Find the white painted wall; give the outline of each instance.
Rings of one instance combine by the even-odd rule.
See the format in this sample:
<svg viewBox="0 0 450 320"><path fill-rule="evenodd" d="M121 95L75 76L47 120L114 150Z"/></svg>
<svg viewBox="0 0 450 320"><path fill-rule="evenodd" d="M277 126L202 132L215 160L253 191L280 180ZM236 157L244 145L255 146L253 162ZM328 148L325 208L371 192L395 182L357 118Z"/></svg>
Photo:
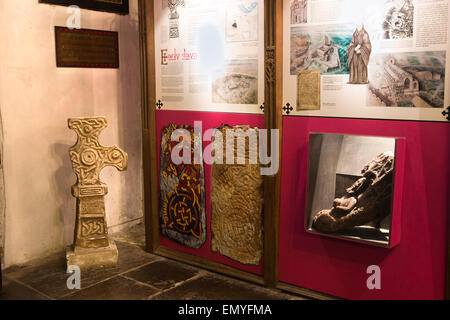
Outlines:
<svg viewBox="0 0 450 320"><path fill-rule="evenodd" d="M110 123L99 138L104 145L116 144L129 154L129 170L121 173L112 168L104 169L100 179L109 185L109 193L106 198L106 207L109 227L114 227L143 217L142 161L141 156L140 74L137 0L130 0L130 15L122 16L115 14L83 10L81 17L82 28L118 31L120 44L120 69L86 69L56 68L55 53L54 26L65 26L68 15L65 7L39 4L37 0L0 0L0 107L3 119L4 137L4 166L6 193L6 217L5 262L6 266L23 263L55 251L60 251L67 245L72 243L75 217L75 200L69 190L76 180L67 151L76 141L76 134L67 128L67 119L72 117L105 115Z"/></svg>

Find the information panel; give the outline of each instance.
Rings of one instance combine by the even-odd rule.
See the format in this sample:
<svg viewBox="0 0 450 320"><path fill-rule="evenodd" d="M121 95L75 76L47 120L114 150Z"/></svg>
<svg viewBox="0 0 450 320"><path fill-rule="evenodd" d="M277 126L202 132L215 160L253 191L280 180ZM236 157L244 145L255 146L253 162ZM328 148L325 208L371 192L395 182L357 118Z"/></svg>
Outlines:
<svg viewBox="0 0 450 320"><path fill-rule="evenodd" d="M449 32L449 0L284 0L284 48L283 87L284 104L292 107L286 110L292 115L367 118L436 121L447 121L446 107L450 105L449 96L450 84L448 80L450 63L448 38ZM320 85L311 91L311 84L304 82L304 72L311 70L320 71ZM304 99L308 101L320 101L320 106L304 108Z"/></svg>
<svg viewBox="0 0 450 320"><path fill-rule="evenodd" d="M264 97L264 9L262 0L245 1L241 0L156 0L155 6L156 87L158 106L169 110L184 110L252 113L262 113L261 107Z"/></svg>

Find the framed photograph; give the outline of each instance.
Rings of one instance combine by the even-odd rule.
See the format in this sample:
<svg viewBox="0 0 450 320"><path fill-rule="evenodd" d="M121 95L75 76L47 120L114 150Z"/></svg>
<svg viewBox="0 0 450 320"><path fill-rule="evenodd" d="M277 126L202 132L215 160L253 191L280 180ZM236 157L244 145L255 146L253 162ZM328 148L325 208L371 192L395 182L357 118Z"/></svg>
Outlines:
<svg viewBox="0 0 450 320"><path fill-rule="evenodd" d="M399 192L400 182L396 185L396 170L399 165L397 157L397 150L403 145L404 139L381 137L320 133L314 133L310 135L308 178L308 200L306 220L306 231L312 233L390 248L396 246L399 242L400 225L399 216L400 212L398 204L394 207L394 191Z"/></svg>
<svg viewBox="0 0 450 320"><path fill-rule="evenodd" d="M39 3L50 4L65 6L70 6L75 5L81 8L85 9L115 13L122 14L129 14L129 0L39 0Z"/></svg>

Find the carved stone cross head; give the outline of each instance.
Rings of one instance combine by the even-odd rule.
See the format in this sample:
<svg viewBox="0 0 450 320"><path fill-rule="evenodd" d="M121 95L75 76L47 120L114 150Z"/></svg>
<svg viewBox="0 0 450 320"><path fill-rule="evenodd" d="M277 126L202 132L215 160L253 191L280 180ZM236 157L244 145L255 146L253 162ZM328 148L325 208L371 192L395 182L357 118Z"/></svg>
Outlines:
<svg viewBox="0 0 450 320"><path fill-rule="evenodd" d="M76 132L78 136L77 143L69 149L70 158L72 162L73 168L77 176L77 186L102 185L99 176L102 169L107 166L114 166L120 171L126 170L128 161L128 156L124 151L116 146L108 147L102 146L99 142L99 135L102 130L107 127L107 121L105 117L95 117L91 118L72 118L68 120L68 127Z"/></svg>

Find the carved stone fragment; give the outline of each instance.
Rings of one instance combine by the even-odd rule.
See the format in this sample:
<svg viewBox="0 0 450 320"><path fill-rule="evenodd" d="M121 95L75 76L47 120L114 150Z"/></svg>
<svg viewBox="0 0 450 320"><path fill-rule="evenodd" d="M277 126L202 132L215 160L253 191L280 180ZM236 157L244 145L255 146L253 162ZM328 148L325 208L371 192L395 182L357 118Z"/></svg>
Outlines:
<svg viewBox="0 0 450 320"><path fill-rule="evenodd" d="M72 195L77 199L76 206L76 219L74 239L74 245L68 248L66 255L68 266L75 265L83 269L91 269L117 265L118 254L116 245L108 237L104 198L108 191L107 186L99 180L100 171L107 166L114 166L120 171L126 170L128 157L126 153L116 146L106 147L100 145L98 138L99 134L107 125L107 119L103 117L94 118L77 118L69 119L68 126L78 134L78 142L69 149L70 158L78 181L72 188Z"/></svg>
<svg viewBox="0 0 450 320"><path fill-rule="evenodd" d="M160 161L160 208L161 228L162 234L166 237L183 245L194 248L200 248L204 243L206 239L206 217L205 204L204 171L201 153L202 147L201 136L196 135L192 126L178 126L171 124L167 127L163 128L162 135ZM179 146L181 142L187 142L183 152L178 152L178 155L185 155L184 150L189 151L188 157L191 163L174 163L172 156L177 145ZM181 134L184 132L185 136L181 135L172 142L172 136L176 130ZM196 145L199 152L197 159L194 153Z"/></svg>
<svg viewBox="0 0 450 320"><path fill-rule="evenodd" d="M216 162L212 166L211 197L211 214L212 250L239 262L250 265L259 265L263 252L263 223L262 219L263 197L263 181L257 156L258 152L259 130L248 126L240 126L232 127L224 125L215 130L213 146L216 153L223 148L223 155L214 154L216 160L221 157L225 158L226 153L230 153L234 164L230 164L227 159L223 159L222 164ZM239 140L243 141L247 140L246 144L241 144L241 151L245 149L245 154L239 151ZM251 138L245 139L246 135Z"/></svg>
<svg viewBox="0 0 450 320"><path fill-rule="evenodd" d="M361 226L374 221L376 227L391 211L391 207L394 161L394 157L386 153L382 153L366 165L361 171L362 177L346 190L346 194L341 198L334 199L333 208L320 211L313 220L313 228L324 233L333 233L341 231L347 231L357 226Z"/></svg>

